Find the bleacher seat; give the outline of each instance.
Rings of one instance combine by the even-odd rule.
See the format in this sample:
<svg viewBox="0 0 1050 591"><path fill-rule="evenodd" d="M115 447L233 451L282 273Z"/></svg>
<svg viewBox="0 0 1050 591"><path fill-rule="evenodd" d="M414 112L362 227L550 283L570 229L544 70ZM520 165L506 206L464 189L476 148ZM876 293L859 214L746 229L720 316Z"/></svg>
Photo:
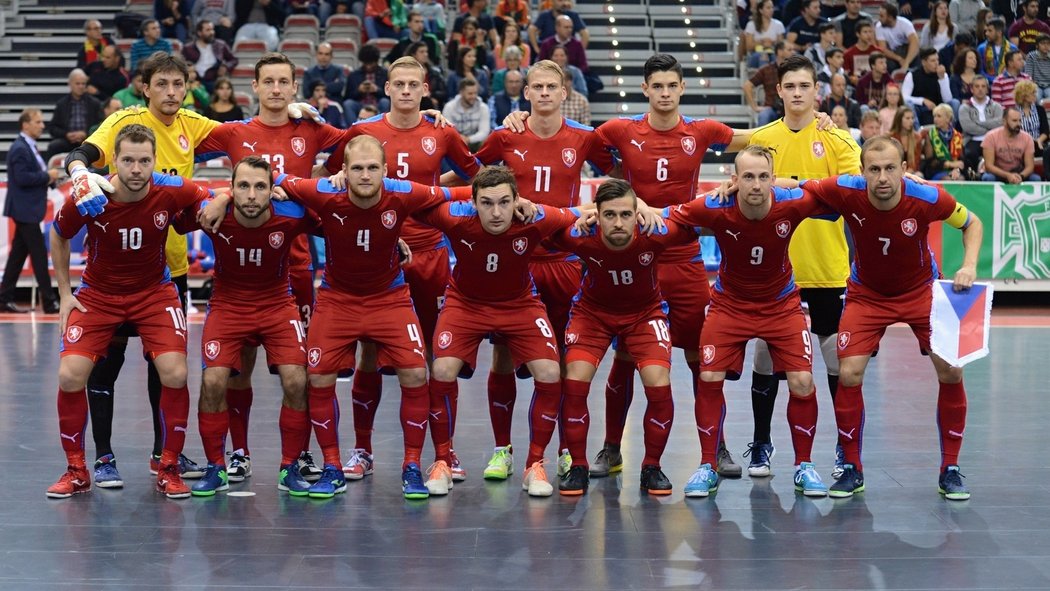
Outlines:
<svg viewBox="0 0 1050 591"><path fill-rule="evenodd" d="M254 66L242 66L238 65L231 73L230 79L234 87L235 93L246 93L250 95L252 92L251 84L254 79Z"/></svg>
<svg viewBox="0 0 1050 591"><path fill-rule="evenodd" d="M267 53L267 47L264 41L258 40L240 40L235 42L234 46L232 50L234 54L238 59L240 64L250 64L253 66L263 55Z"/></svg>
<svg viewBox="0 0 1050 591"><path fill-rule="evenodd" d="M126 11L140 14L148 18L154 18L154 0L127 0L124 9Z"/></svg>
<svg viewBox="0 0 1050 591"><path fill-rule="evenodd" d="M285 39L280 42L278 51L284 54L296 64L308 68L314 65L314 61L315 55L313 42L303 39Z"/></svg>
<svg viewBox="0 0 1050 591"><path fill-rule="evenodd" d="M333 62L339 64L345 65L355 69L359 65L357 55L359 44L352 39L346 38L327 39L327 42L332 45L333 53Z"/></svg>
<svg viewBox="0 0 1050 591"><path fill-rule="evenodd" d="M351 39L360 46L362 27L362 23L356 15L339 14L330 16L327 20L325 30L325 39L329 41L346 38Z"/></svg>
<svg viewBox="0 0 1050 591"><path fill-rule="evenodd" d="M380 55L387 55L393 47L398 43L398 39L388 38L377 38L368 40L366 44L375 45L380 51Z"/></svg>
<svg viewBox="0 0 1050 591"><path fill-rule="evenodd" d="M131 47L135 40L136 39L124 38L115 40L115 44L123 55L125 64L130 68Z"/></svg>
<svg viewBox="0 0 1050 591"><path fill-rule="evenodd" d="M224 180L232 178L233 165L231 159L224 156L195 165L193 179L215 179Z"/></svg>
<svg viewBox="0 0 1050 591"><path fill-rule="evenodd" d="M308 14L294 14L288 16L285 21L282 37L285 39L304 39L316 44L320 41L320 25L319 20L315 16Z"/></svg>
<svg viewBox="0 0 1050 591"><path fill-rule="evenodd" d="M253 98L250 94L242 92L235 92L234 97L236 104L240 106L244 110L246 115L252 107Z"/></svg>

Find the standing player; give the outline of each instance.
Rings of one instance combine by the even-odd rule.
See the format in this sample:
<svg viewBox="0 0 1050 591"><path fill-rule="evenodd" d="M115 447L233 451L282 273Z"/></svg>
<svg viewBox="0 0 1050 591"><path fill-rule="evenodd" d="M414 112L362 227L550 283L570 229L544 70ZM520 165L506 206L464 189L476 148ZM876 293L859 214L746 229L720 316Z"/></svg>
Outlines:
<svg viewBox="0 0 1050 591"><path fill-rule="evenodd" d="M586 267L580 292L574 299L565 338L567 373L563 386L561 418L567 446L572 457L572 466L558 484L561 495L583 495L589 487L586 442L590 422L587 401L591 382L601 360L614 338L636 358L648 402L643 423L645 454L641 467L640 487L652 495L668 495L673 486L660 467L660 460L669 436L674 413L670 380L671 337L658 276L657 260L668 248L687 243L696 243L697 234L691 229L668 225L661 233L647 235L637 232L638 200L628 182L614 179L604 182L596 191L597 227L582 233L574 227L557 233L550 239L556 248L579 255Z"/></svg>
<svg viewBox="0 0 1050 591"><path fill-rule="evenodd" d="M821 178L843 174L855 174L860 171L859 148L848 132L837 128L819 130L814 113L817 93L816 74L812 61L802 56L791 56L778 66L778 93L785 105L785 117L755 130L749 144L767 147L774 155L774 172L777 177L794 179ZM816 335L826 367L829 390L835 393L839 374L835 345L848 269L848 253L842 221L814 220L802 221L791 242L789 253L802 300L808 304L811 328ZM770 439L770 428L779 381L773 374L770 357L763 341L757 341L751 391L755 427L753 441L745 455L750 455L749 476L766 476L770 475L770 461L775 451ZM837 457L835 475L841 460Z"/></svg>
<svg viewBox="0 0 1050 591"><path fill-rule="evenodd" d="M848 497L865 489L861 459L864 418L862 383L867 362L888 326L898 322L909 324L923 352L930 352L931 283L941 275L928 241L929 225L940 220L962 231L964 262L953 278L956 291L972 287L983 231L982 222L939 186L918 184L902 178L906 169L903 147L896 141L882 136L866 141L862 152L863 176L842 176L803 184L804 188L848 220L856 251L837 343L840 366L839 392L834 402L840 443L845 455L844 471L828 492L831 497ZM949 500L966 500L971 496L961 479L958 463L965 423L967 406L962 368L954 368L935 354L929 353L939 382L937 417L941 451L939 490Z"/></svg>
<svg viewBox="0 0 1050 591"><path fill-rule="evenodd" d="M826 207L800 190L774 189L773 158L767 149L751 145L736 155L733 182L738 185L736 199L721 204L715 196L666 210L672 222L711 228L722 251L722 261L700 340L702 356L699 391L694 408L702 455L701 465L685 486L686 497L705 497L718 489L717 452L725 415L724 381L728 372L741 373L746 345L752 338L763 338L768 344L775 371L785 371L791 395L786 410L795 452L795 488L808 496L823 496L828 492L810 460L817 419L817 401L812 376L812 344L787 252L792 235L806 217L831 214Z"/></svg>
<svg viewBox="0 0 1050 591"><path fill-rule="evenodd" d="M207 196L209 191L178 178L154 173L156 142L152 131L138 124L126 126L117 134L112 154L117 174L107 199L113 200L105 211L91 219L70 200L58 213L52 230L51 247L61 300L60 328L63 333L59 379L58 405L61 442L67 457L68 470L47 492L47 497L62 498L89 491L92 481L85 464L84 434L88 416L86 389L88 378L97 360L107 354L107 347L121 323L134 323L143 341L143 348L155 364L161 381L160 409L163 428L163 449L159 462L157 489L171 498L189 497L190 491L181 478L178 460L184 445L190 397L186 385L186 322L176 291L164 263L164 244L173 215ZM85 225L92 254L76 294L71 294L69 271L70 241Z"/></svg>
<svg viewBox="0 0 1050 591"><path fill-rule="evenodd" d="M384 178L387 168L383 148L377 139L362 135L348 142L344 152L347 191L336 190L327 179L304 179L280 175L278 185L321 217L326 239L326 268L318 296L314 322L308 336L309 409L311 422L324 456L324 468L320 479L310 487L310 497L329 498L346 490L339 449L338 432L339 408L335 390L338 371L353 369L355 345L358 341L373 341L379 348L379 362L396 370L401 386L401 420L405 441L405 455L402 467L403 492L406 498L424 498L428 496L419 465L428 420L429 396L425 345L400 266L397 244L401 226L410 214L439 205L451 195L448 190Z"/></svg>

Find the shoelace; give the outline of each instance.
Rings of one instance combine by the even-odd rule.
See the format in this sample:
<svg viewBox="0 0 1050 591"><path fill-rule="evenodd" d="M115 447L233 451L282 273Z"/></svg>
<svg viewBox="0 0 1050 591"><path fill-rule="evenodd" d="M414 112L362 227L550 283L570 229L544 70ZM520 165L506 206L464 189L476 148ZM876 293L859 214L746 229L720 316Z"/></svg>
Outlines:
<svg viewBox="0 0 1050 591"><path fill-rule="evenodd" d="M696 484L706 482L711 479L711 473L714 471L710 468L703 467L698 469L689 480L688 484Z"/></svg>
<svg viewBox="0 0 1050 591"><path fill-rule="evenodd" d="M403 481L406 486L419 487L423 487L422 476L418 469L409 469L404 472Z"/></svg>
<svg viewBox="0 0 1050 591"><path fill-rule="evenodd" d="M961 472L957 470L948 470L945 476L944 481L946 485L962 487L962 478L965 478L965 476L961 474Z"/></svg>
<svg viewBox="0 0 1050 591"><path fill-rule="evenodd" d="M748 449L741 455L744 457L748 457L754 454L753 461L759 463L768 463L769 459L766 449L766 444L762 444L748 443Z"/></svg>
<svg viewBox="0 0 1050 591"><path fill-rule="evenodd" d="M808 481L814 483L820 483L820 478L814 467L808 466L800 470L799 477L799 481L800 483Z"/></svg>
<svg viewBox="0 0 1050 591"><path fill-rule="evenodd" d="M532 479L539 480L549 482L544 466L546 465L546 459L544 458L533 464L530 468L530 472L532 472Z"/></svg>
<svg viewBox="0 0 1050 591"><path fill-rule="evenodd" d="M451 478L451 472L449 469L447 464L442 461L438 461L431 465L427 470L428 476L439 477L443 478L447 477Z"/></svg>

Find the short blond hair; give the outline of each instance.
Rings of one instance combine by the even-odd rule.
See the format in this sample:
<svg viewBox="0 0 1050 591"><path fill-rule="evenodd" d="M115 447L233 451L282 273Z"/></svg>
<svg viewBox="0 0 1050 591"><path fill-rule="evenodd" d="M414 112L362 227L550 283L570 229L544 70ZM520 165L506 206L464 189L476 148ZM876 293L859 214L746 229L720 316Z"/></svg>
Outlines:
<svg viewBox="0 0 1050 591"><path fill-rule="evenodd" d="M934 115L939 113L947 116L949 123L954 119L954 111L950 104L942 103L934 107L933 111Z"/></svg>
<svg viewBox="0 0 1050 591"><path fill-rule="evenodd" d="M422 80L426 80L427 72L426 68L417 60L413 56L407 55L396 59L388 68L388 79L393 78L394 71L399 68L412 69L418 71Z"/></svg>
<svg viewBox="0 0 1050 591"><path fill-rule="evenodd" d="M564 71L558 64L550 60L542 60L529 67L529 68L526 78L527 83L530 82L534 73L539 73L543 72L554 75L560 82L564 80Z"/></svg>

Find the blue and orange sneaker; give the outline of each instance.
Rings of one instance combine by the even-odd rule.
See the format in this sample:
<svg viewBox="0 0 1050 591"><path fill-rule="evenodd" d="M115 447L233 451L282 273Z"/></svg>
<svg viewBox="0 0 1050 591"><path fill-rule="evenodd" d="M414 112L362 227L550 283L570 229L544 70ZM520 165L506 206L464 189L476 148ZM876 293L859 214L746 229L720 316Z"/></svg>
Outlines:
<svg viewBox="0 0 1050 591"><path fill-rule="evenodd" d="M308 494L310 498L331 498L336 494L340 494L346 492L346 482L341 467L336 465L325 464L320 479L308 488Z"/></svg>

